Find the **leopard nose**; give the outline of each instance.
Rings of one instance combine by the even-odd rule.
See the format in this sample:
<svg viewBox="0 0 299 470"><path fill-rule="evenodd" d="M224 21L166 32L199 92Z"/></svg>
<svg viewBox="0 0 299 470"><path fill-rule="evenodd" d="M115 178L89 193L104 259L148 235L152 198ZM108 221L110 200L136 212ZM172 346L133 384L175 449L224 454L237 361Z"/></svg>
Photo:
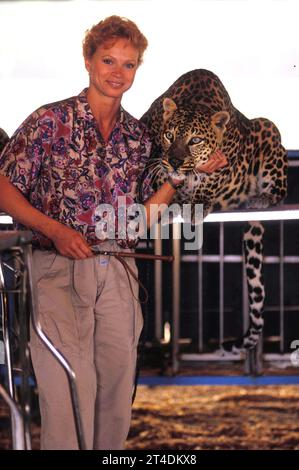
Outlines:
<svg viewBox="0 0 299 470"><path fill-rule="evenodd" d="M169 161L171 165L175 170L179 168L183 163L184 160L180 158L169 158Z"/></svg>
<svg viewBox="0 0 299 470"><path fill-rule="evenodd" d="M186 155L186 151L185 147L182 142L178 141L175 141L171 146L168 151L168 159L173 168L176 169L181 166L184 162L185 157Z"/></svg>

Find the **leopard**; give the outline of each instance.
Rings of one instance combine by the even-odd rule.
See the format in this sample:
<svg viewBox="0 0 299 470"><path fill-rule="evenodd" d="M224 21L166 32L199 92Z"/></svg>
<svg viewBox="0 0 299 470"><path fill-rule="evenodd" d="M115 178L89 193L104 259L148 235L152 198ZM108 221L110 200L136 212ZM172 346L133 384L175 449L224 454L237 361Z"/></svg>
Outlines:
<svg viewBox="0 0 299 470"><path fill-rule="evenodd" d="M152 139L152 151L139 185L141 200L145 200L146 194L145 187L149 184L152 191L157 191L168 178L169 174L173 170L185 175L184 184L175 192L174 201L181 205L186 204L202 204L204 218L211 212L254 209L266 209L282 202L287 193L287 153L282 144L280 132L274 123L266 118L248 118L233 106L230 96L218 76L209 70L197 69L183 74L162 94L154 101L141 119L148 129ZM246 223L243 234L245 263L249 301L249 319L247 332L235 339L224 341L221 346L223 351L237 353L255 348L261 336L264 324L263 312L265 299L265 288L263 274L263 244L264 226L259 220L253 220ZM226 165L210 173L201 170L210 160L217 150L226 156Z"/></svg>

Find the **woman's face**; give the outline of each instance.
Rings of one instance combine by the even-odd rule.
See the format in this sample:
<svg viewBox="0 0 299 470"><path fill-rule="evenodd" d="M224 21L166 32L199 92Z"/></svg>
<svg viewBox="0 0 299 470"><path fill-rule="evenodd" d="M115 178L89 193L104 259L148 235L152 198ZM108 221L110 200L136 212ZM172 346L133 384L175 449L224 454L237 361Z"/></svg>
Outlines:
<svg viewBox="0 0 299 470"><path fill-rule="evenodd" d="M90 77L90 87L93 88L102 96L114 98L121 98L123 93L129 89L133 83L138 65L139 53L137 49L132 45L130 41L124 38L121 38L108 42L98 47L91 59L85 59L85 65Z"/></svg>

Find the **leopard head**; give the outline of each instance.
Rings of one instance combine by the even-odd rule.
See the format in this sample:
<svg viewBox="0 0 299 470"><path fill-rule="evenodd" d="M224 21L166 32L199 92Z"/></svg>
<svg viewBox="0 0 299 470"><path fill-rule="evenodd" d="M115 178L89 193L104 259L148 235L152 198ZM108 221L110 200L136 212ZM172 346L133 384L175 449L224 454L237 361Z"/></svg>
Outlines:
<svg viewBox="0 0 299 470"><path fill-rule="evenodd" d="M175 169L180 168L180 171L189 172L200 170L200 166L208 161L212 153L221 146L224 134L226 130L226 125L229 121L230 117L229 113L225 111L221 111L211 114L205 108L193 110L191 109L179 109L174 101L168 97L163 100L163 110L164 108L163 121L164 125L163 132L163 141L162 141L164 165L168 165Z"/></svg>

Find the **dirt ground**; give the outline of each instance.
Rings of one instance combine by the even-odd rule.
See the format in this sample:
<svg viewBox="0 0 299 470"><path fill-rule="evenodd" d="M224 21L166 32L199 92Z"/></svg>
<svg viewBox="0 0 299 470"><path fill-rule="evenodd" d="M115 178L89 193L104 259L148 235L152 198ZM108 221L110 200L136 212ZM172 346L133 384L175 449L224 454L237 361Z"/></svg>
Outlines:
<svg viewBox="0 0 299 470"><path fill-rule="evenodd" d="M250 386L159 386L153 387L139 386L133 409L132 425L127 444L127 449L170 450L201 450L205 449L209 450L228 449L234 450L247 449L271 450L278 449L299 450L299 386L268 386L264 387ZM6 407L1 404L0 409L0 449L7 449L11 448L9 436L9 421ZM32 439L33 449L39 449L39 427L36 423L32 428Z"/></svg>
<svg viewBox="0 0 299 470"><path fill-rule="evenodd" d="M155 449L176 450L187 449L191 450L202 449L212 450L225 449L236 450L247 449L272 450L277 449L299 450L299 386L268 386L264 387L250 386L245 387L235 386L179 386L151 387L141 386L138 391L136 401L134 406L131 430L127 444L128 449Z"/></svg>

